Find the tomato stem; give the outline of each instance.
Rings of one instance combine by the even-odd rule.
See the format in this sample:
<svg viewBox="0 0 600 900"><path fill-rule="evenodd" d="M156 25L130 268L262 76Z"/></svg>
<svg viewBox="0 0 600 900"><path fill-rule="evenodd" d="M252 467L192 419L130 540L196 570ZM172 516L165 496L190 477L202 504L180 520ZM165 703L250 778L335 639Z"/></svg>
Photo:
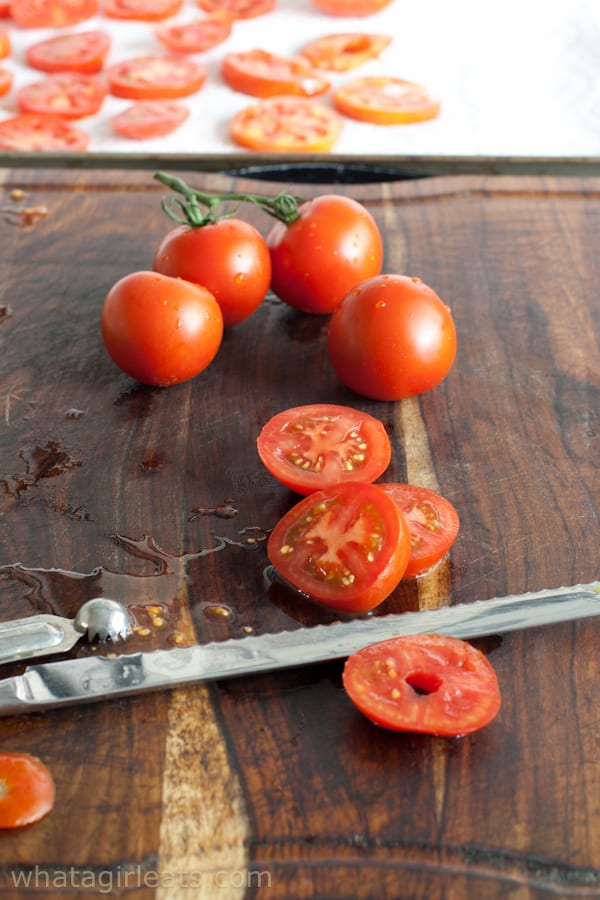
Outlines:
<svg viewBox="0 0 600 900"><path fill-rule="evenodd" d="M172 219L180 224L186 224L193 228L200 227L235 214L240 207L225 212L219 211L219 205L227 202L252 203L266 213L287 225L292 224L299 216L298 204L303 201L299 198L281 191L273 197L259 194L237 193L233 192L212 194L199 191L189 186L182 178L159 171L155 173L154 178L177 193L182 195L184 199L175 198L163 199L161 204L164 212Z"/></svg>

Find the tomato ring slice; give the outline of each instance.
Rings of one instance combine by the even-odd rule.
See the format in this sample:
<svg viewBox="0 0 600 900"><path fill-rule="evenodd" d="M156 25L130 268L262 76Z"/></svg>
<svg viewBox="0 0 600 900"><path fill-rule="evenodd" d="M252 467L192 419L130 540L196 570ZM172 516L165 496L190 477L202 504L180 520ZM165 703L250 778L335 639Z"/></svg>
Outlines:
<svg viewBox="0 0 600 900"><path fill-rule="evenodd" d="M239 145L248 149L269 152L329 152L335 144L343 128L342 120L335 111L307 98L297 97L274 97L249 106L241 110L232 118L229 128L232 139Z"/></svg>
<svg viewBox="0 0 600 900"><path fill-rule="evenodd" d="M94 115L101 107L105 99L107 91L106 85L96 76L70 72L49 75L40 81L26 85L19 90L16 97L18 105L23 113L58 116L72 120Z"/></svg>
<svg viewBox="0 0 600 900"><path fill-rule="evenodd" d="M259 49L226 54L222 60L221 73L224 80L233 90L261 98L284 95L293 96L312 97L323 93L329 89L329 82L312 70L308 63L300 59L293 59L281 56Z"/></svg>
<svg viewBox="0 0 600 900"><path fill-rule="evenodd" d="M392 41L391 36L384 34L352 33L337 33L324 36L311 41L302 48L300 55L314 67L334 71L346 71L360 65L366 61L380 55Z"/></svg>
<svg viewBox="0 0 600 900"><path fill-rule="evenodd" d="M183 0L105 0L104 13L108 18L136 21L161 21L179 12L183 6Z"/></svg>
<svg viewBox="0 0 600 900"><path fill-rule="evenodd" d="M55 799L55 788L52 776L45 764L35 757L25 753L1 752L0 757L0 829L20 827L38 821L52 809Z"/></svg>
<svg viewBox="0 0 600 900"><path fill-rule="evenodd" d="M432 119L438 116L440 111L440 102L431 96L427 88L415 83L397 78L385 76L369 76L349 82L334 91L333 100L335 108L345 116L364 122L381 125L408 124Z"/></svg>
<svg viewBox="0 0 600 900"><path fill-rule="evenodd" d="M175 53L198 53L203 52L225 41L231 33L233 17L226 13L216 12L196 21L178 25L165 25L155 30L155 35L157 39Z"/></svg>
<svg viewBox="0 0 600 900"><path fill-rule="evenodd" d="M322 12L332 16L349 17L364 17L375 14L389 5L393 0L312 0L314 6Z"/></svg>
<svg viewBox="0 0 600 900"><path fill-rule="evenodd" d="M61 151L78 152L87 150L90 139L88 134L72 126L64 119L55 116L28 114L22 114L0 121L0 150L26 152L35 151Z"/></svg>
<svg viewBox="0 0 600 900"><path fill-rule="evenodd" d="M189 116L189 109L176 101L166 100L138 101L111 118L110 123L116 133L130 140L145 140L165 136L172 133L183 124Z"/></svg>
<svg viewBox="0 0 600 900"><path fill-rule="evenodd" d="M110 67L107 72L110 93L114 96L127 99L142 100L176 99L194 94L202 88L207 78L207 70L191 60L165 56L137 57L124 60Z"/></svg>
<svg viewBox="0 0 600 900"><path fill-rule="evenodd" d="M57 35L35 43L29 46L25 52L26 63L33 68L50 73L66 72L95 73L101 71L110 48L110 36L102 30Z"/></svg>
<svg viewBox="0 0 600 900"><path fill-rule="evenodd" d="M245 19L254 18L270 12L275 8L276 0L197 0L197 5L206 12L210 13L221 12L226 12L235 19Z"/></svg>
<svg viewBox="0 0 600 900"><path fill-rule="evenodd" d="M397 483L386 483L379 486L393 498L406 518L411 536L411 555L405 573L405 577L411 577L423 574L439 563L450 549L458 534L460 525L457 511L451 503L439 494L424 487Z"/></svg>
<svg viewBox="0 0 600 900"><path fill-rule="evenodd" d="M99 0L11 0L9 11L15 23L22 28L60 28L78 24L99 13Z"/></svg>

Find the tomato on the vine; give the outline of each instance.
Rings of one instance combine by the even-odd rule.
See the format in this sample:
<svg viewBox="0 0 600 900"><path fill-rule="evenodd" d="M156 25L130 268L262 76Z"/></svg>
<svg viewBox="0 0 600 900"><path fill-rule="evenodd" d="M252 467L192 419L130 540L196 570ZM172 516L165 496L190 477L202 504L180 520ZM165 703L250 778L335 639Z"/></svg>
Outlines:
<svg viewBox="0 0 600 900"><path fill-rule="evenodd" d="M399 483L383 483L378 485L392 497L406 517L411 537L411 554L405 573L405 578L422 574L437 564L449 550L457 537L460 525L458 514L454 506L448 500L437 493L425 487Z"/></svg>
<svg viewBox="0 0 600 900"><path fill-rule="evenodd" d="M55 787L53 778L47 766L39 759L26 753L2 752L0 756L0 828L14 828L30 824L39 820L52 809L55 799Z"/></svg>
<svg viewBox="0 0 600 900"><path fill-rule="evenodd" d="M223 317L218 303L208 290L184 280L149 271L139 271L121 278L109 291L103 305L101 317L102 336L107 350L116 365L133 378L145 384L164 387L190 379L205 369L215 357L221 343L223 332Z"/></svg>
<svg viewBox="0 0 600 900"><path fill-rule="evenodd" d="M407 524L394 501L377 486L360 482L349 482L334 485L306 496L278 521L267 540L267 551L270 562L285 580L308 597L327 607L348 614L360 614L375 608L389 596L402 578L410 554L410 539Z"/></svg>
<svg viewBox="0 0 600 900"><path fill-rule="evenodd" d="M371 721L387 729L450 736L459 736L479 730L493 720L501 707L501 696L496 673L483 653L467 642L453 637L436 634L421 634L394 638L365 647L348 657L343 672L344 688L355 706Z"/></svg>
<svg viewBox="0 0 600 900"><path fill-rule="evenodd" d="M329 354L333 367L342 381L358 394L375 400L396 400L422 393L438 385L450 371L456 355L456 331L450 309L433 290L419 279L401 275L385 274L358 283L341 301L331 317L328 338Z"/></svg>
<svg viewBox="0 0 600 900"><path fill-rule="evenodd" d="M267 237L272 263L272 289L279 298L291 306L308 313L325 314L331 313L346 294L362 281L380 273L383 256L383 245L380 231L373 217L363 205L347 196L325 194L303 203L299 208L299 216L289 226L280 221L274 225Z"/></svg>
<svg viewBox="0 0 600 900"><path fill-rule="evenodd" d="M270 285L271 267L269 252L262 236L251 224L236 218L223 218L197 227L181 225L171 230L162 240L155 253L153 266L156 271L202 285L212 293L221 308L225 328L234 325L248 318L258 307L265 297Z"/></svg>

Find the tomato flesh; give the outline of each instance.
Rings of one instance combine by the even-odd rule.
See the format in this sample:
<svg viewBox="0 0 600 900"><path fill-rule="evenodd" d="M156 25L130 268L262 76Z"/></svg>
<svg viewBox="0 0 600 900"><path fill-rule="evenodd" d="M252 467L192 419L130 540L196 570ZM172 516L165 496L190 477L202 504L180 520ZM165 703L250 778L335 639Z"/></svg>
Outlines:
<svg viewBox="0 0 600 900"><path fill-rule="evenodd" d="M140 57L128 59L109 67L107 74L110 92L114 96L127 99L142 100L174 99L194 94L202 88L207 76L207 70L191 60L158 56L160 57Z"/></svg>
<svg viewBox="0 0 600 900"><path fill-rule="evenodd" d="M329 84L326 80L314 72L307 62L300 59L290 59L259 49L226 54L222 61L221 72L224 80L234 90L261 98L283 95L290 96L294 95L309 97L321 94L328 90Z"/></svg>
<svg viewBox="0 0 600 900"><path fill-rule="evenodd" d="M257 17L272 11L275 8L276 0L197 0L198 6L208 13L221 12L225 12L237 19L245 19Z"/></svg>
<svg viewBox="0 0 600 900"><path fill-rule="evenodd" d="M75 25L90 18L99 12L99 0L13 0L10 4L10 14L17 25L23 28L65 27Z"/></svg>
<svg viewBox="0 0 600 900"><path fill-rule="evenodd" d="M300 54L314 67L334 71L346 71L360 65L367 60L380 55L393 39L389 35L381 34L353 33L341 33L328 35L315 39L304 46Z"/></svg>
<svg viewBox="0 0 600 900"><path fill-rule="evenodd" d="M496 673L484 654L467 642L452 637L435 634L395 637L366 647L347 658L343 673L344 688L354 704L372 722L388 729L451 736L459 736L479 730L493 720L501 706L501 697Z"/></svg>
<svg viewBox="0 0 600 900"><path fill-rule="evenodd" d="M322 12L329 15L347 17L363 17L375 14L390 4L393 0L312 0L313 5Z"/></svg>
<svg viewBox="0 0 600 900"><path fill-rule="evenodd" d="M195 22L188 23L184 25L167 25L156 29L155 36L172 51L176 53L196 53L203 52L225 41L227 37L231 34L233 17L226 13L217 12Z"/></svg>
<svg viewBox="0 0 600 900"><path fill-rule="evenodd" d="M269 152L329 152L335 144L342 130L342 119L335 111L308 98L283 96L267 99L240 110L231 120L229 129L232 139L239 145L247 149Z"/></svg>
<svg viewBox="0 0 600 900"><path fill-rule="evenodd" d="M81 152L87 149L90 139L88 134L72 126L64 119L54 116L30 114L22 114L0 121L0 149L8 151L35 152L42 151L58 151Z"/></svg>
<svg viewBox="0 0 600 900"><path fill-rule="evenodd" d="M437 564L450 549L456 538L459 531L459 518L456 510L450 502L435 492L423 487L397 483L380 484L382 489L392 497L406 517L411 537L411 553L404 577L411 577L423 574Z"/></svg>
<svg viewBox="0 0 600 900"><path fill-rule="evenodd" d="M170 134L182 125L189 116L189 109L176 101L166 100L147 101L136 102L110 119L110 123L116 133L128 139L135 140L146 140L164 136Z"/></svg>
<svg viewBox="0 0 600 900"><path fill-rule="evenodd" d="M58 35L30 45L26 51L26 62L33 68L48 72L67 72L98 73L102 68L110 47L110 38L107 32L98 30L74 34Z"/></svg>
<svg viewBox="0 0 600 900"><path fill-rule="evenodd" d="M386 76L368 76L343 85L334 92L333 100L335 108L344 115L360 121L378 125L394 125L409 124L436 118L439 114L441 106L438 100L430 95L429 91L423 86L400 79Z"/></svg>
<svg viewBox="0 0 600 900"><path fill-rule="evenodd" d="M347 482L318 491L300 501L280 519L269 536L266 548L270 562L286 581L313 600L329 608L348 614L364 613L381 604L397 586L404 572L410 554L410 539L407 524L393 500L376 486L359 482Z"/></svg>
<svg viewBox="0 0 600 900"><path fill-rule="evenodd" d="M53 808L55 797L55 788L52 776L47 767L38 759L28 754L4 752L0 754L0 828L11 828L24 826L39 820Z"/></svg>
<svg viewBox="0 0 600 900"><path fill-rule="evenodd" d="M264 426L257 440L257 447L260 459L273 476L291 490L304 495L344 481L373 482L386 470L391 458L391 444L383 424L370 415L351 408L332 404L313 404L307 406L291 408L276 415Z"/></svg>
<svg viewBox="0 0 600 900"><path fill-rule="evenodd" d="M26 85L17 92L17 102L23 113L55 115L72 120L94 115L101 107L106 95L106 86L97 76L74 73L49 74L45 79Z"/></svg>
<svg viewBox="0 0 600 900"><path fill-rule="evenodd" d="M104 13L108 18L143 21L158 21L163 20L177 13L183 6L183 0L105 0Z"/></svg>

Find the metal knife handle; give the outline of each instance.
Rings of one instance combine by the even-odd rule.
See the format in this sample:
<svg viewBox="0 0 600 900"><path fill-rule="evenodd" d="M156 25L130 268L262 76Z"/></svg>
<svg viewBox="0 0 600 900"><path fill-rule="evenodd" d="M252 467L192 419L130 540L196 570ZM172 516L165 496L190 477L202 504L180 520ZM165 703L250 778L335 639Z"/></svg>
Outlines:
<svg viewBox="0 0 600 900"><path fill-rule="evenodd" d="M43 614L0 623L0 663L15 661L34 656L40 656L64 651L70 648L83 635L74 628L69 620L60 616Z"/></svg>

